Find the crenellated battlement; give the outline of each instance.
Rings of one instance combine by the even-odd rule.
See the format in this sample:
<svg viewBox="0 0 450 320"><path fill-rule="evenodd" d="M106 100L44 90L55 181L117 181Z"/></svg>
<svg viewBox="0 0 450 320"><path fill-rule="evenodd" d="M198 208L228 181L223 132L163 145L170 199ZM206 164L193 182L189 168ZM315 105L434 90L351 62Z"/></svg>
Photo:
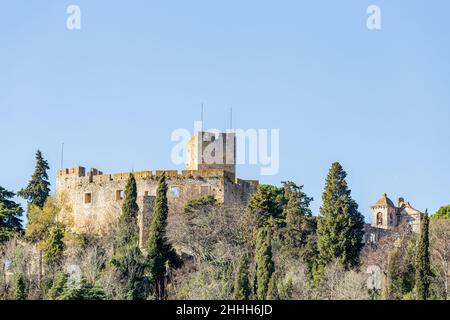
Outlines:
<svg viewBox="0 0 450 320"><path fill-rule="evenodd" d="M235 178L233 173L224 170L216 169L203 169L201 170L184 170L180 171L176 170L167 170L143 171L133 172L136 180L156 179L165 173L168 179L191 179L226 178L237 184L250 184L256 186L260 185L258 180L244 180ZM86 171L85 167L77 166L77 167L58 169L57 174L57 180L60 182L71 180L75 182L76 181L80 183L87 182L104 182L126 180L130 174L129 172L106 174L97 169L93 168L88 171Z"/></svg>

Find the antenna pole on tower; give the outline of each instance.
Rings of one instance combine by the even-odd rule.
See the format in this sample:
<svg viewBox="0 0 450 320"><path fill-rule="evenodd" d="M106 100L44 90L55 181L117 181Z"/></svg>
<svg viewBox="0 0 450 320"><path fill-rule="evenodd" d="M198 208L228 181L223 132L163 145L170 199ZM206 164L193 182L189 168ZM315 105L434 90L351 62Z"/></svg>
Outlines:
<svg viewBox="0 0 450 320"><path fill-rule="evenodd" d="M61 169L65 168L64 167L64 142L62 143L61 154Z"/></svg>
<svg viewBox="0 0 450 320"><path fill-rule="evenodd" d="M230 130L233 130L233 108L230 108Z"/></svg>
<svg viewBox="0 0 450 320"><path fill-rule="evenodd" d="M202 102L201 107L201 117L202 129L203 131L204 124L203 126L204 116L204 105Z"/></svg>

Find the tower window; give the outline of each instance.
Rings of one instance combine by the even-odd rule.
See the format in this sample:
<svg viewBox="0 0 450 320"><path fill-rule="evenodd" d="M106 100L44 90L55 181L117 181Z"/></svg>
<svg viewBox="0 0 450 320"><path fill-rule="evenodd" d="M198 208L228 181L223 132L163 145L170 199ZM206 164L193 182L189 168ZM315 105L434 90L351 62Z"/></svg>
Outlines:
<svg viewBox="0 0 450 320"><path fill-rule="evenodd" d="M85 193L84 200L85 204L89 204L92 203L92 193Z"/></svg>
<svg viewBox="0 0 450 320"><path fill-rule="evenodd" d="M173 197L178 198L180 195L180 188L175 186L171 187L170 188L170 193Z"/></svg>
<svg viewBox="0 0 450 320"><path fill-rule="evenodd" d="M380 212L378 212L377 215L377 225L382 225L383 223L382 213Z"/></svg>
<svg viewBox="0 0 450 320"><path fill-rule="evenodd" d="M200 186L200 194L201 196L205 196L209 195L210 190L210 186Z"/></svg>
<svg viewBox="0 0 450 320"><path fill-rule="evenodd" d="M124 196L124 194L123 190L117 190L116 193L116 201L120 201L123 200Z"/></svg>

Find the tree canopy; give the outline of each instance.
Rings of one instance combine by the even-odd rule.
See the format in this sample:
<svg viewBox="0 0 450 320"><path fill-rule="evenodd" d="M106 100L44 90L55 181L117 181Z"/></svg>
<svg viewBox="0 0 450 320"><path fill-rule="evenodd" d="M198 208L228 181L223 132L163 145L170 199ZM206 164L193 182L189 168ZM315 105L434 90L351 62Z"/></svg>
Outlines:
<svg viewBox="0 0 450 320"><path fill-rule="evenodd" d="M48 174L47 172L50 168L47 161L44 159L40 150L36 151L36 163L35 170L30 181L27 186L27 187L19 191L18 195L28 200L30 204L35 205L41 208L43 207L49 195L50 191L50 184Z"/></svg>
<svg viewBox="0 0 450 320"><path fill-rule="evenodd" d="M23 231L21 218L23 214L23 210L20 205L15 202L11 200L15 195L13 192L7 190L0 186L0 243L5 241L9 239L12 235L20 233Z"/></svg>

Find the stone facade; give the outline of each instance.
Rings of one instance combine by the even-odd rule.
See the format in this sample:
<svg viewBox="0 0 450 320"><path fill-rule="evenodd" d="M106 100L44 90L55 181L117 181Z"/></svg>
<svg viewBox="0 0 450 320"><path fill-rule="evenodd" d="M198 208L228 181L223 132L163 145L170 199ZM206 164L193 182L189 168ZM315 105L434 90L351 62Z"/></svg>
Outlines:
<svg viewBox="0 0 450 320"><path fill-rule="evenodd" d="M203 136L212 137L206 133L198 132L188 144L188 157L187 170L180 172L172 170L166 171L153 171L133 172L137 185L139 213L139 239L141 247L145 247L159 178L164 172L167 177L169 214L175 214L181 211L189 200L211 195L220 203L240 204L245 205L248 199L257 189L259 181L235 179L235 164L225 163L206 164L198 151L206 149L199 141L203 140ZM97 169L86 171L84 167L77 167L57 170L57 194L66 200L66 207L70 209L70 213L75 230L99 233L106 232L110 226L120 214L123 200L123 193L130 173L105 174ZM233 134L221 134L226 144L231 142L234 151L235 138ZM230 159L235 159L233 154Z"/></svg>
<svg viewBox="0 0 450 320"><path fill-rule="evenodd" d="M413 232L420 233L421 222L424 214L411 206L409 202L405 201L404 198L399 198L397 207L387 196L387 194L383 194L381 198L371 207L372 211L372 227L388 230L395 230L403 223L408 224Z"/></svg>
<svg viewBox="0 0 450 320"><path fill-rule="evenodd" d="M371 208L372 212L371 217L371 224L365 224L365 233L363 242L369 244L377 244L381 238L389 236L394 237L399 237L399 227L403 224L410 227L411 232L420 233L421 223L424 214L418 210L413 208L410 203L405 201L404 198L399 198L397 206L388 198L386 192Z"/></svg>

